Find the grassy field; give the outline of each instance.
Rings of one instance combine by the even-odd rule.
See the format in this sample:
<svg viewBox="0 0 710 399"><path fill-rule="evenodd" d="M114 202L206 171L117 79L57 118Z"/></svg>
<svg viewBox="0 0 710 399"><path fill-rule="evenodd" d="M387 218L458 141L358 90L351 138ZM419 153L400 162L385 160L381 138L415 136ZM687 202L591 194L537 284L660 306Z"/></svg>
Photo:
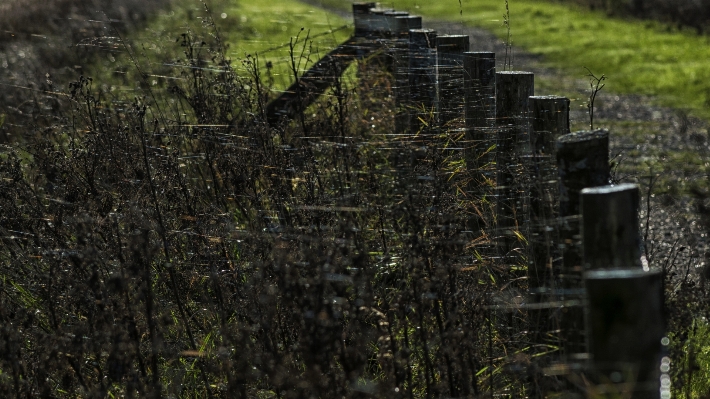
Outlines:
<svg viewBox="0 0 710 399"><path fill-rule="evenodd" d="M181 48L182 34L188 34L195 40L205 40L204 51L194 56L206 60L222 50L237 72L245 75L249 73L247 65L240 62L250 57L258 56L260 68L266 79L271 80L275 90L286 88L294 79L291 64L291 43L300 72L347 38L351 31L344 19L314 7L290 0L278 0L261 3L220 0L210 2L207 7L199 1L181 0L168 11L162 11L141 31L133 32L122 39L127 46L119 45L107 51L100 61L87 69L87 74L107 86L109 90L133 91L148 87L169 85L184 69L180 61L186 57Z"/></svg>
<svg viewBox="0 0 710 399"><path fill-rule="evenodd" d="M693 115L710 118L710 70L705 68L704 61L710 53L708 37L698 36L690 31L680 32L654 22L616 20L578 7L533 0L515 0L510 2L510 25L513 44L543 56L547 65L561 69L571 76L583 77L587 73L584 67L608 77L606 91L616 93L631 93L655 96L659 104L688 110ZM181 53L177 40L182 33L190 32L205 36L216 33L213 27L204 28L213 20L223 40L230 46L225 54L235 62L250 54L260 54L262 68L271 62L274 87L283 89L292 79L289 63L289 42L292 37L313 39L296 45L296 51L304 50L302 43L309 43L305 53L312 54L311 61L347 37L352 29L343 26L352 22L295 1L252 2L219 0L208 2L210 14L201 2L190 0L178 0L169 12L160 12L148 25L147 29L129 34L124 41L133 45L133 58L121 57L126 49L119 45L103 49L104 55L94 68L86 69L86 74L117 89L132 90L140 86L164 83L160 77L174 75L168 68ZM508 34L502 20L506 9L504 0L421 2L410 0L394 0L382 5L407 10L430 18L445 19L491 30L502 38ZM320 0L321 4L346 10L350 8L350 0ZM136 63L146 73L158 78L143 81L134 74ZM567 88L554 89L550 86L547 91L566 95ZM110 76L126 74L126 79L116 82ZM301 62L301 68L305 68L308 62Z"/></svg>
<svg viewBox="0 0 710 399"><path fill-rule="evenodd" d="M578 7L537 0L511 0L509 4L512 44L543 56L546 63L574 75L584 76L586 67L598 74L605 74L608 78L606 90L619 93L631 93L656 96L660 105L688 109L693 115L710 118L710 70L705 66L710 53L709 37L696 35L693 31L678 31L654 22L620 20L609 18L604 14ZM426 2L414 0L396 0L383 3L384 6L405 10L431 18L444 19L489 29L502 38L508 33L502 21L505 10L505 0L474 0ZM346 9L350 7L350 2L337 0L321 0L322 4Z"/></svg>

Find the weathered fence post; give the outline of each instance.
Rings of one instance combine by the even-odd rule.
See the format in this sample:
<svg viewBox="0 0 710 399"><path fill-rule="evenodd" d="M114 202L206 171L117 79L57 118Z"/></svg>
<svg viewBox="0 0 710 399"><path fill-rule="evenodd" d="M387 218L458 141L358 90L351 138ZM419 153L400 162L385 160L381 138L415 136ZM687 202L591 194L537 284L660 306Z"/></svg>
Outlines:
<svg viewBox="0 0 710 399"><path fill-rule="evenodd" d="M380 36L382 36L389 32L389 22L386 14L394 11L393 9L374 7L376 8L371 8L369 13L371 30L375 32Z"/></svg>
<svg viewBox="0 0 710 399"><path fill-rule="evenodd" d="M534 74L530 72L512 71L496 72L496 121L499 127L496 151L497 179L497 193L496 218L498 233L502 236L499 242L503 255L507 254L512 250L520 247L521 227L524 222L524 193L526 188L517 183L520 176L524 175L520 159L521 154L527 152L529 137L528 111L529 107L529 98L534 95Z"/></svg>
<svg viewBox="0 0 710 399"><path fill-rule="evenodd" d="M493 180L491 176L487 178L482 168L492 160L492 154L487 154L488 150L495 141L494 135L496 97L495 93L496 83L495 52L465 52L464 57L464 109L466 136L467 143L465 153L466 167L470 174L469 190L480 188L487 179Z"/></svg>
<svg viewBox="0 0 710 399"><path fill-rule="evenodd" d="M573 132L559 137L556 142L560 197L559 224L560 247L562 254L562 270L558 273L564 293L561 298L568 301L582 298L582 262L580 248L580 193L583 188L608 185L610 173L609 160L609 132L605 130ZM561 329L561 336L564 340L565 357L585 352L585 340L582 334L584 330L583 312L579 308L565 307L560 319Z"/></svg>
<svg viewBox="0 0 710 399"><path fill-rule="evenodd" d="M516 71L501 71L496 73L496 121L499 126L517 126L522 129L519 133L526 136L521 138L527 139L529 102L529 98L534 95L534 75L532 72Z"/></svg>
<svg viewBox="0 0 710 399"><path fill-rule="evenodd" d="M402 49L402 36L408 33L408 28L398 21L399 18L408 16L408 12L391 10L384 12L383 16L384 24L386 27L383 35L383 39L380 39L380 45L384 50L384 63L385 70L393 74L395 73L396 53Z"/></svg>
<svg viewBox="0 0 710 399"><path fill-rule="evenodd" d="M409 33L409 71L408 75L410 94L410 133L418 133L422 126L433 127L435 121L437 97L436 58L436 42L437 34L435 30L427 29L411 29Z"/></svg>
<svg viewBox="0 0 710 399"><path fill-rule="evenodd" d="M633 184L620 184L622 185L586 188L581 191L581 198L582 228L584 270L623 268L641 268L641 239L639 233L639 222L638 218L640 193L638 186Z"/></svg>
<svg viewBox="0 0 710 399"><path fill-rule="evenodd" d="M407 15L407 12L393 10L393 9L377 7L370 9L370 26L372 37L375 40L370 44L375 46L381 51L375 52L374 56L369 59L369 63L373 65L381 71L393 72L394 61L391 49L395 46L396 34L394 30L397 16Z"/></svg>
<svg viewBox="0 0 710 399"><path fill-rule="evenodd" d="M605 130L598 130L594 131L584 131L567 134L559 137L556 142L558 171L560 180L560 215L562 219L561 238L566 246L563 255L563 271L565 275L575 271L575 277L580 277L581 267L581 255L579 249L579 233L580 197L581 190L585 188L603 186L608 184L610 175L609 158L609 132Z"/></svg>
<svg viewBox="0 0 710 399"><path fill-rule="evenodd" d="M465 116L466 128L470 130L483 127L493 127L495 124L496 108L496 97L495 93L496 85L496 69L495 65L496 59L494 52L466 52L464 55L464 78Z"/></svg>
<svg viewBox="0 0 710 399"><path fill-rule="evenodd" d="M393 10L384 13L386 21L388 32L391 35L396 37L404 33L408 32L407 27L402 25L397 19L409 16L409 13L405 11L399 11Z"/></svg>
<svg viewBox="0 0 710 399"><path fill-rule="evenodd" d="M409 30L414 29L422 29L422 17L414 15L408 15L406 16L397 16L396 19L397 28L397 32L402 32L406 37L407 39Z"/></svg>
<svg viewBox="0 0 710 399"><path fill-rule="evenodd" d="M368 35L371 30L370 23L370 10L376 7L376 2L358 2L352 4L352 8L355 28L355 37L363 37Z"/></svg>
<svg viewBox="0 0 710 399"><path fill-rule="evenodd" d="M633 184L584 188L581 195L584 265L584 278L587 295L586 322L587 339L592 369L597 374L594 383L607 386L605 390L636 398L660 398L660 375L661 343L665 330L663 314L663 281L661 272L649 272L642 269L638 214L639 208L639 187Z"/></svg>
<svg viewBox="0 0 710 399"><path fill-rule="evenodd" d="M464 92L463 53L469 50L469 36L465 35L442 35L437 37L437 55L438 59L437 66L438 71L439 109L438 125L446 130L453 129L461 126L454 126L456 122L461 120L464 115Z"/></svg>
<svg viewBox="0 0 710 399"><path fill-rule="evenodd" d="M568 216L579 215L580 193L584 188L608 185L610 176L609 157L609 132L605 130L596 130L594 131L583 131L567 134L559 137L556 142L557 154L557 162L560 180L560 216L564 217Z"/></svg>
<svg viewBox="0 0 710 399"><path fill-rule="evenodd" d="M530 225L528 243L528 259L527 270L529 301L539 304L541 308L531 309L527 314L529 322L528 329L532 341L541 344L559 345L559 340L553 332L559 329L558 319L554 316L557 310L547 306L556 298L552 294L557 288L554 278L553 265L558 253L552 244L556 243L557 173L555 158L555 141L559 136L569 133L569 98L554 96L533 96L529 99L530 114L530 144L531 153L527 158L527 165L526 169L529 174L529 191L530 195L528 216ZM544 393L537 390L538 385L531 381L528 397L543 397Z"/></svg>
<svg viewBox="0 0 710 399"><path fill-rule="evenodd" d="M569 119L570 101L568 98L559 96L534 96L530 98L531 118L531 145L534 153L551 155L555 155L555 141L559 136L570 133Z"/></svg>
<svg viewBox="0 0 710 399"><path fill-rule="evenodd" d="M615 270L596 270L585 273L587 333L592 370L595 374L595 389L622 397L629 397L635 399L660 399L660 362L662 354L662 346L661 341L665 334L665 323L663 315L663 280L661 272L646 272L640 269L617 269Z"/></svg>
<svg viewBox="0 0 710 399"><path fill-rule="evenodd" d="M531 256L528 267L528 282L531 289L543 293L548 287L544 287L552 269L552 258L555 251L552 247L553 233L553 221L556 215L557 189L557 170L555 162L555 140L560 136L569 133L569 99L557 96L532 96L530 100L530 114L531 134L530 138L532 151L529 168L531 182L530 193L530 217L532 225L530 243L530 252Z"/></svg>
<svg viewBox="0 0 710 399"><path fill-rule="evenodd" d="M409 131L409 90L409 29L421 29L422 21L421 16L399 16L395 18L396 30L400 38L395 41L393 48L393 68L395 113L395 133L401 133Z"/></svg>

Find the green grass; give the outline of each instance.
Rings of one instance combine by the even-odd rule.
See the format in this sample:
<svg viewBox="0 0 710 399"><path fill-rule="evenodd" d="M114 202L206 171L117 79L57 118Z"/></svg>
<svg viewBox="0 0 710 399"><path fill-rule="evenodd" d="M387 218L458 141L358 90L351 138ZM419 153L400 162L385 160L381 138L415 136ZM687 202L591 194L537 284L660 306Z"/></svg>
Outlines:
<svg viewBox="0 0 710 399"><path fill-rule="evenodd" d="M335 47L350 36L352 30L343 19L320 9L291 0L272 0L259 2L220 0L209 2L209 13L199 0L177 0L172 9L162 12L149 22L144 30L131 33L122 39L129 47L118 44L110 51L104 52L97 62L85 68L85 74L92 77L110 91L140 91L148 86L164 86L180 76L181 67L174 67L179 59L185 59L180 43L182 33L190 33L208 43L215 43L214 37L219 36L226 49L225 53L238 73L246 75L248 71L241 61L250 56L258 55L262 73L266 71L266 66L269 62L275 90L286 88L293 80L290 64L290 52L289 43L294 40L296 56L301 73L326 52ZM204 50L200 57L207 59L211 56ZM304 57L298 58L303 51Z"/></svg>
<svg viewBox="0 0 710 399"><path fill-rule="evenodd" d="M631 93L655 96L660 105L687 109L697 116L710 118L710 71L706 61L710 55L710 38L690 31L678 31L654 22L633 21L610 18L603 14L578 7L539 0L510 0L511 29L513 45L544 56L545 63L580 77L586 75L585 66L597 74L605 74L608 78L605 90L618 93ZM428 18L443 19L489 29L503 39L506 30L503 24L504 0L462 0L460 8L458 0L437 1L405 0L391 0L382 5L418 14ZM350 7L350 2L341 0L321 0L322 4L345 9ZM526 68L514 62L513 68Z"/></svg>
<svg viewBox="0 0 710 399"><path fill-rule="evenodd" d="M679 388L687 399L694 399L707 398L710 394L710 326L706 320L696 319L687 340L683 344L682 352L686 355L683 360L683 364L676 364L671 366L678 368L678 371L683 374L686 380L686 385Z"/></svg>

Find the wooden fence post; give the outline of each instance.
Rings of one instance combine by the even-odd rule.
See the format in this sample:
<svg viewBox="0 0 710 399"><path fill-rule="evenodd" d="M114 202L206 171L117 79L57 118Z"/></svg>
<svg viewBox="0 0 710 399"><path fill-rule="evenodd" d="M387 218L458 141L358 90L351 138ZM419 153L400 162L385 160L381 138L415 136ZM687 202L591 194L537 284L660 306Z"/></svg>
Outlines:
<svg viewBox="0 0 710 399"><path fill-rule="evenodd" d="M570 133L569 119L570 101L568 98L559 96L534 96L530 98L531 118L531 132L532 130L531 143L533 153L542 154L555 155L555 141L559 136Z"/></svg>
<svg viewBox="0 0 710 399"><path fill-rule="evenodd" d="M386 14L395 10L392 9L375 7L370 9L369 18L370 16L370 25L371 29L376 35L380 36L384 36L390 31L389 22Z"/></svg>
<svg viewBox="0 0 710 399"><path fill-rule="evenodd" d="M358 2L352 4L352 8L355 28L355 37L364 37L368 35L371 30L369 18L370 10L376 7L376 2Z"/></svg>
<svg viewBox="0 0 710 399"><path fill-rule="evenodd" d="M594 131L583 131L567 134L559 137L556 142L557 154L557 162L560 180L560 216L564 217L575 215L579 215L580 193L583 188L607 185L610 177L609 156L609 132L605 130L596 130Z"/></svg>
<svg viewBox="0 0 710 399"><path fill-rule="evenodd" d="M435 121L437 97L436 58L436 42L437 34L435 30L427 29L410 29L409 34L409 71L408 75L411 107L410 112L410 133L418 133L423 126L433 127Z"/></svg>
<svg viewBox="0 0 710 399"><path fill-rule="evenodd" d="M559 137L556 142L558 171L560 180L560 214L562 221L560 236L566 246L563 255L563 265L564 273L576 272L577 277L581 271L581 255L579 249L579 233L580 195L582 189L607 185L610 177L609 156L609 132L605 130L598 130L594 131L584 131L567 134Z"/></svg>
<svg viewBox="0 0 710 399"><path fill-rule="evenodd" d="M642 269L638 214L640 194L638 185L623 184L615 186L605 186L582 189L581 194L583 245L584 280L587 293L586 325L587 337L592 369L597 373L595 383L614 387L608 389L633 398L660 398L660 375L661 341L665 331L663 315L663 280L661 272L647 272Z"/></svg>
<svg viewBox="0 0 710 399"><path fill-rule="evenodd" d="M560 205L559 232L562 257L562 268L558 275L561 281L563 292L562 299L580 299L582 295L582 261L580 248L580 193L583 188L608 185L610 173L609 162L609 132L605 130L573 132L559 137L556 142L556 154L559 177ZM582 309L565 307L562 311L560 322L561 336L564 340L564 353L566 357L585 352L584 322Z"/></svg>
<svg viewBox="0 0 710 399"><path fill-rule="evenodd" d="M439 112L438 125L447 130L456 128L455 123L463 118L464 114L463 103L464 105L464 92L463 53L469 50L469 35L441 35L437 37L437 55Z"/></svg>
<svg viewBox="0 0 710 399"><path fill-rule="evenodd" d="M414 15L408 15L406 16L397 16L396 19L397 32L402 32L403 35L408 37L408 33L410 29L422 29L422 17Z"/></svg>
<svg viewBox="0 0 710 399"><path fill-rule="evenodd" d="M485 153L495 141L494 135L496 97L495 93L496 83L495 52L465 52L464 57L464 108L466 139L467 143L465 153L466 167L470 174L469 190L480 188L487 179L483 170L484 166L493 160L492 154ZM493 180L491 175L488 179Z"/></svg>
<svg viewBox="0 0 710 399"><path fill-rule="evenodd" d="M526 188L516 182L520 183L520 177L524 175L520 158L521 154L525 153L528 147L529 135L528 110L530 97L534 95L534 74L530 72L512 71L496 72L496 121L499 126L496 151L497 179L497 188L496 219L498 232L501 236L499 247L504 255L517 248L521 248L520 241L521 228L525 220L524 209L524 193Z"/></svg>
<svg viewBox="0 0 710 399"><path fill-rule="evenodd" d="M379 69L392 73L394 66L394 59L392 50L400 33L407 33L407 31L399 32L396 29L398 28L396 18L409 15L403 11L396 11L392 9L375 7L371 9L369 14L371 34L371 39L375 39L369 44L381 49L368 61Z"/></svg>
<svg viewBox="0 0 710 399"><path fill-rule="evenodd" d="M495 62L496 58L494 52L466 52L464 55L464 64L465 114L466 128L470 130L482 127L493 127L495 124L496 108L496 97L495 93L496 85L496 71Z"/></svg>
<svg viewBox="0 0 710 399"><path fill-rule="evenodd" d="M586 326L592 370L595 374L592 382L596 384L595 389L617 396L635 399L660 399L660 362L662 354L661 341L665 334L665 323L663 315L663 277L661 272L646 272L637 268L632 269L598 270L585 272L585 286L587 295L586 318ZM602 261L588 260L592 264L601 264ZM596 238L605 239L601 236Z"/></svg>
<svg viewBox="0 0 710 399"><path fill-rule="evenodd" d="M620 184L622 185L586 188L581 191L581 207L582 219L583 257L585 270L628 268L641 269L641 239L639 233L639 222L638 218L640 193L638 186L633 184Z"/></svg>
<svg viewBox="0 0 710 399"><path fill-rule="evenodd" d="M393 69L395 113L395 132L399 134L409 131L409 74L409 29L421 29L422 23L422 17L409 15L407 16L400 16L395 18L397 32L402 32L401 38L395 41L393 48L393 53L394 63Z"/></svg>
<svg viewBox="0 0 710 399"><path fill-rule="evenodd" d="M556 252L552 246L557 197L557 170L555 162L555 140L560 136L569 133L569 99L557 96L531 96L530 101L531 146L532 152L529 169L531 182L530 193L530 217L533 228L530 232L530 259L528 267L528 278L529 288L543 294L549 282L545 277L551 277L553 255Z"/></svg>
<svg viewBox="0 0 710 399"><path fill-rule="evenodd" d="M389 34L396 37L408 32L408 28L400 23L399 18L408 17L409 13L405 11L398 11L392 10L384 14Z"/></svg>
<svg viewBox="0 0 710 399"><path fill-rule="evenodd" d="M496 73L496 80L495 84L496 92L496 121L499 126L517 126L520 134L525 136L520 139L528 139L528 124L529 98L534 95L534 75L532 72L516 71L503 71Z"/></svg>
<svg viewBox="0 0 710 399"><path fill-rule="evenodd" d="M529 215L530 225L528 243L528 259L527 270L529 302L541 304L541 308L531 309L527 313L529 337L533 342L560 345L553 332L559 329L556 316L556 310L546 307L545 303L556 299L552 294L557 289L553 276L553 265L556 253L553 243L556 243L556 186L557 169L553 161L555 154L554 140L562 134L569 133L569 100L563 97L547 96L531 96L530 100L530 147L533 153L526 157L526 170L529 174ZM529 396L542 396L541 392L531 389Z"/></svg>

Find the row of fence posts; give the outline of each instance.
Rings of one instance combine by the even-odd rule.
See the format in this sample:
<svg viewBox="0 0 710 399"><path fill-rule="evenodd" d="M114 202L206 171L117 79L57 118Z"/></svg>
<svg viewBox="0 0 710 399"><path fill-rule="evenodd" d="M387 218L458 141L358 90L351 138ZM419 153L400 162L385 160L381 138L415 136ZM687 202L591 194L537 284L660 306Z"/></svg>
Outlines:
<svg viewBox="0 0 710 399"><path fill-rule="evenodd" d="M561 346L559 362L547 368L548 374L568 373L576 367L587 374L599 393L631 394L634 398L668 398L670 393L667 375L661 376L662 339L665 333L663 313L663 281L660 273L649 271L642 262L639 229L639 187L630 184L610 185L609 152L609 132L601 130L570 133L569 121L570 100L561 96L534 96L534 74L522 71L495 71L495 53L469 51L469 37L462 35L438 35L436 31L422 28L422 19L404 12L378 8L375 3L354 3L353 8L356 36L382 47L394 80L396 134L414 133L421 141L463 132L466 144L463 153L470 177L469 192L495 190L496 203L495 230L498 236L496 256L507 262L527 261L527 276L530 289L528 305L529 313L541 330L560 331L561 341L549 343ZM484 226L485 220L472 220L467 228L479 232Z"/></svg>

